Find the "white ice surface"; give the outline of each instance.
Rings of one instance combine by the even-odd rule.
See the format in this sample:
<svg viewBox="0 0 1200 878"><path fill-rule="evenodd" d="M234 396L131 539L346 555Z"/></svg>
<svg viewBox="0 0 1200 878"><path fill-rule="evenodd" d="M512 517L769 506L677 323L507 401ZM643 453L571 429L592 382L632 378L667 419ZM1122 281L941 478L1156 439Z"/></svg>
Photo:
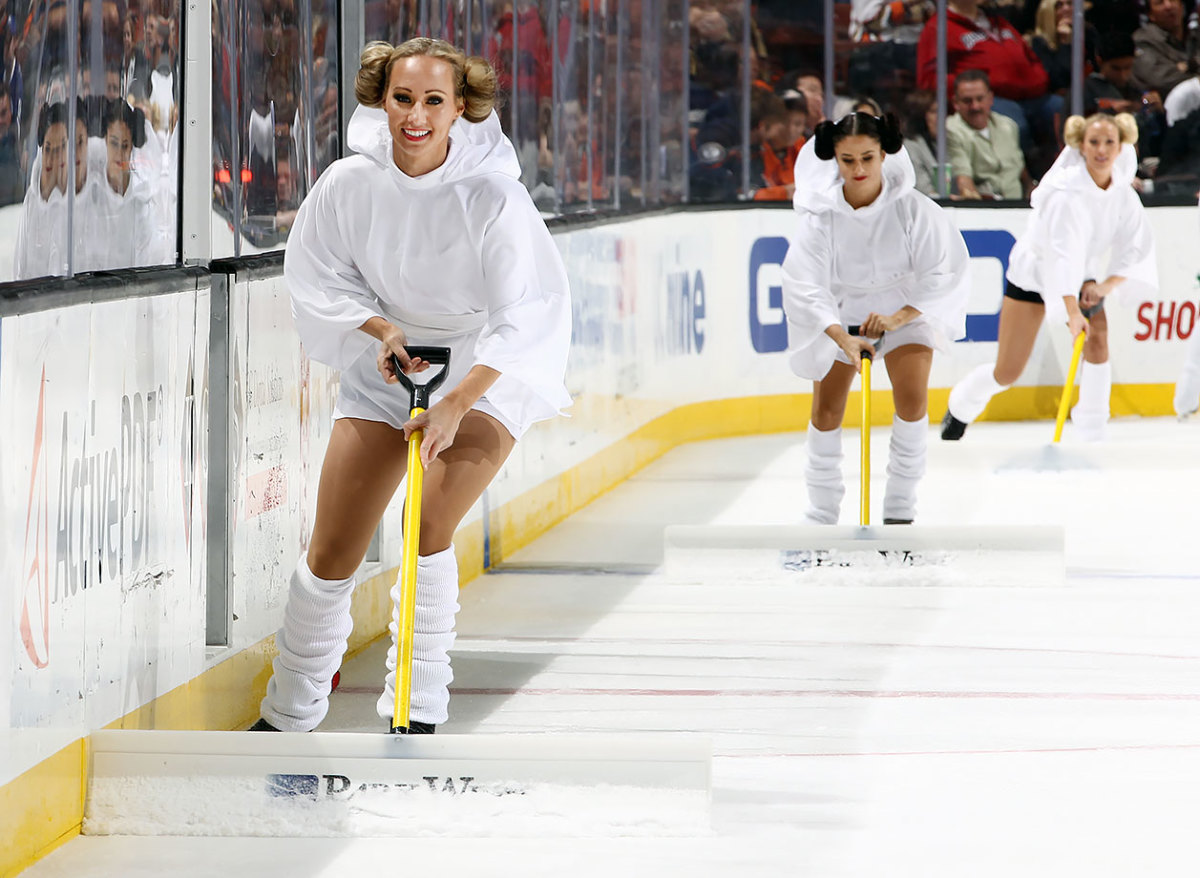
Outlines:
<svg viewBox="0 0 1200 878"><path fill-rule="evenodd" d="M1114 422L1107 445L1046 448L1051 424L975 424L961 443L932 442L918 521L929 525L1066 523L1066 581L1037 587L952 581L943 570L813 578L791 571L749 581L727 576L683 582L659 572L664 524L795 524L803 506L801 434L698 443L678 449L582 511L463 591L449 732L680 730L710 732L714 741L711 827L687 837L572 837L596 803L563 801L556 838L475 830L415 838L182 838L82 837L53 853L22 876L270 876L308 878L386 873L431 876L923 876L1171 876L1196 874L1200 853L1200 584L1196 499L1200 485L1200 424L1151 419ZM383 730L373 708L383 663L378 646L348 663L325 729ZM847 431L845 525L856 521L857 447ZM887 429L874 434L876 511L883 492Z"/></svg>

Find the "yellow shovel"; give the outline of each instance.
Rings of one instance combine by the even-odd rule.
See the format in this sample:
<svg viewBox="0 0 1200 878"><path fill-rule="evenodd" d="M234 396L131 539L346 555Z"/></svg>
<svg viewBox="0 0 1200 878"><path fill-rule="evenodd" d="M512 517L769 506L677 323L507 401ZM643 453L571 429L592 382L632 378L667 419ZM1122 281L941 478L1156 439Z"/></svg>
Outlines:
<svg viewBox="0 0 1200 878"><path fill-rule="evenodd" d="M413 643L423 472L419 454L424 430L414 430L408 441L406 477L407 485L403 517L403 553L399 600L397 605L398 621L395 695L392 734L408 734L412 678ZM443 367L426 382L418 384L405 375L397 357L393 354L392 363L399 381L410 393L410 417L415 417L428 408L431 393L443 383L449 371L450 349L442 347L406 346L405 350L412 358L418 358Z"/></svg>
<svg viewBox="0 0 1200 878"><path fill-rule="evenodd" d="M1053 443L1060 442L1070 404L1071 394L1075 381L1075 377L1082 354L1087 332L1086 328L1076 336L1073 347L1072 355L1057 414ZM1082 309L1083 316L1089 319L1104 306L1102 301L1088 308Z"/></svg>
<svg viewBox="0 0 1200 878"><path fill-rule="evenodd" d="M864 350L861 357L861 367L860 484L860 526L868 526L870 515L870 463L871 379L872 355ZM855 336L862 334L859 325L852 325L847 328L850 335ZM874 342L881 342L882 336Z"/></svg>

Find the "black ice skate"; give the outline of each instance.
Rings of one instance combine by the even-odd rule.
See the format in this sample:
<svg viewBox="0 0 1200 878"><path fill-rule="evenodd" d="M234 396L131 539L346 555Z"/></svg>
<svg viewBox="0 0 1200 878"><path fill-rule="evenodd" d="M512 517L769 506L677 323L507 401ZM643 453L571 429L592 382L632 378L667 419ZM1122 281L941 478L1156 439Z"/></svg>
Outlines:
<svg viewBox="0 0 1200 878"><path fill-rule="evenodd" d="M941 436L942 440L953 441L959 440L964 434L968 424L959 420L953 416L948 409L942 421L942 427Z"/></svg>
<svg viewBox="0 0 1200 878"><path fill-rule="evenodd" d="M392 725L392 720L388 724L389 730L394 734L434 734L436 727L434 724L410 720L408 729L398 728Z"/></svg>

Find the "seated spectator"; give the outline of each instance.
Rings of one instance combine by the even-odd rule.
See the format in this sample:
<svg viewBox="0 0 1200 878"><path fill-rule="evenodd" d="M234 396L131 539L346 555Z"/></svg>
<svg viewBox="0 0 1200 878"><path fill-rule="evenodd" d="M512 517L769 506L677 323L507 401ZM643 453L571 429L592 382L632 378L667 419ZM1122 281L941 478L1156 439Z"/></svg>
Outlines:
<svg viewBox="0 0 1200 878"><path fill-rule="evenodd" d="M1148 0L1148 22L1133 33L1136 52L1133 72L1134 78L1142 90L1154 90L1165 98L1174 87L1196 73L1198 68L1195 45L1188 45L1184 24L1184 9L1181 0Z"/></svg>
<svg viewBox="0 0 1200 878"><path fill-rule="evenodd" d="M796 90L804 96L807 109L807 127L806 136L810 136L817 125L821 122L826 120L824 101L824 87L821 77L815 70L804 68L785 74L782 88Z"/></svg>
<svg viewBox="0 0 1200 878"><path fill-rule="evenodd" d="M910 93L904 100L901 117L905 139L904 145L913 166L916 177L915 188L925 194L938 198L936 182L937 165L936 156L937 108L936 95L927 90L917 90Z"/></svg>
<svg viewBox="0 0 1200 878"><path fill-rule="evenodd" d="M1029 152L1036 144L1048 149L1056 147L1058 120L1063 108L1062 97L1049 91L1049 77L1037 56L1007 20L981 10L980 0L948 0L946 20L946 55L948 75L947 91L953 94L954 78L966 70L979 70L986 73L994 93L993 105L996 112L1008 116L1017 123L1022 148ZM937 29L935 20L925 24L918 47L918 88L937 89Z"/></svg>
<svg viewBox="0 0 1200 878"><path fill-rule="evenodd" d="M1157 156L1161 150L1164 125L1164 104L1156 91L1143 91L1132 81L1135 62L1135 43L1130 33L1113 32L1102 35L1097 42L1097 71L1088 76L1084 84L1084 116L1099 112L1133 114L1138 121L1139 131L1138 151L1140 156Z"/></svg>
<svg viewBox="0 0 1200 878"><path fill-rule="evenodd" d="M803 133L804 119L795 117L803 115L802 95L787 100L773 95L755 102L759 105L751 109L756 115L755 137L757 141L750 168L751 185L755 200L789 200L794 193L794 167L797 155L805 140Z"/></svg>
<svg viewBox="0 0 1200 878"><path fill-rule="evenodd" d="M953 180L961 198L971 200L984 198L1011 199L1027 198L1032 187L1020 146L1016 124L1010 119L993 111L993 94L986 74L975 69L961 72L956 79L954 95L955 114L946 120L947 150Z"/></svg>
<svg viewBox="0 0 1200 878"><path fill-rule="evenodd" d="M1073 0L1041 0L1037 9L1035 25L1029 43L1048 75L1050 91L1064 95L1070 88L1072 80L1073 22ZM1085 24L1084 71L1085 77L1094 67L1093 61L1096 42L1095 28Z"/></svg>

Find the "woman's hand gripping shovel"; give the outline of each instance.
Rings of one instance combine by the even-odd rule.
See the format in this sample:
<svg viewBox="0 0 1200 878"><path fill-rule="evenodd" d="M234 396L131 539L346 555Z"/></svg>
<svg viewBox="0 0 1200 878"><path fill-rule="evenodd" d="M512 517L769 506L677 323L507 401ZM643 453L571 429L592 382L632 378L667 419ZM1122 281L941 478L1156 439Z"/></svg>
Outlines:
<svg viewBox="0 0 1200 878"><path fill-rule="evenodd" d="M399 601L397 607L397 656L392 734L408 734L412 678L413 644L423 477L420 453L423 430L413 430L408 440L406 478L407 485L403 516L403 553ZM428 409L431 395L445 380L449 371L451 349L442 347L406 346L405 350L412 358L419 358L442 368L424 383L415 382L404 372L398 357L392 355L392 362L398 381L410 392L410 417L415 417Z"/></svg>

